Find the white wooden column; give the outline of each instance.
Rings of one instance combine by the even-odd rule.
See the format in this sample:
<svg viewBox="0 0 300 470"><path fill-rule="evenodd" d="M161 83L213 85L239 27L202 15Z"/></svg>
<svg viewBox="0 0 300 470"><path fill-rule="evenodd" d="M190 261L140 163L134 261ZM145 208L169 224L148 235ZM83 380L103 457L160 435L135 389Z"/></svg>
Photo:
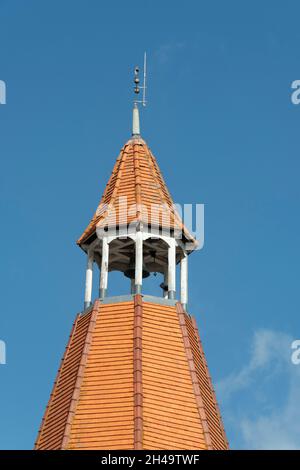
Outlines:
<svg viewBox="0 0 300 470"><path fill-rule="evenodd" d="M102 242L102 258L101 263L100 284L100 298L103 299L106 295L107 291L108 277L109 253L109 246L107 237L103 237Z"/></svg>
<svg viewBox="0 0 300 470"><path fill-rule="evenodd" d="M137 231L139 232L136 232L135 251L135 293L137 294L141 293L142 285L143 262L143 235L141 231Z"/></svg>
<svg viewBox="0 0 300 470"><path fill-rule="evenodd" d="M188 258L187 254L184 253L184 255L180 263L180 269L181 289L181 295L180 300L185 310L187 309L188 297Z"/></svg>
<svg viewBox="0 0 300 470"><path fill-rule="evenodd" d="M84 307L84 310L90 306L92 302L92 289L93 271L93 267L94 255L92 250L89 250L87 256L86 278L85 285Z"/></svg>
<svg viewBox="0 0 300 470"><path fill-rule="evenodd" d="M176 247L175 240L171 238L170 243L168 250L168 298L171 299L175 299L176 291Z"/></svg>

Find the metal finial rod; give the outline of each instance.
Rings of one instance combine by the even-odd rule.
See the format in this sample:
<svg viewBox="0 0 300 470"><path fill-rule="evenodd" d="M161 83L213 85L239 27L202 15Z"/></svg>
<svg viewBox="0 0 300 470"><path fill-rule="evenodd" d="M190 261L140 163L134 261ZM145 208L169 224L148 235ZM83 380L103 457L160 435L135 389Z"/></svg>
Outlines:
<svg viewBox="0 0 300 470"><path fill-rule="evenodd" d="M135 101L133 111L132 131L132 135L135 136L139 136L140 134L140 126L139 115L139 111L137 103Z"/></svg>
<svg viewBox="0 0 300 470"><path fill-rule="evenodd" d="M135 67L134 74L134 91L135 95L139 95L141 88L143 91L142 100L134 99L133 117L132 126L132 136L140 136L140 127L139 114L138 103L141 103L144 108L146 105L146 51L144 54L144 59L143 82L143 86L140 86L139 69L138 65Z"/></svg>
<svg viewBox="0 0 300 470"><path fill-rule="evenodd" d="M144 54L143 80L143 84L141 87L140 84L139 71L139 67L137 66L135 67L134 74L134 82L135 86L134 88L134 92L137 96L139 94L141 89L143 91L142 100L139 100L135 99L134 102L136 103L140 103L145 107L147 103L146 100L146 83L147 65L146 60L147 62L146 51Z"/></svg>

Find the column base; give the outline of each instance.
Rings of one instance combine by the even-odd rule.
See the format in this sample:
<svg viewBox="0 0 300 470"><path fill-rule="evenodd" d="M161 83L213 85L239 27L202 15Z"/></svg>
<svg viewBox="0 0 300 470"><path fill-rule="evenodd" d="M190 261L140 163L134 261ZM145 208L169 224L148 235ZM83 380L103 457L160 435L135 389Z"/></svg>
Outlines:
<svg viewBox="0 0 300 470"><path fill-rule="evenodd" d="M92 304L92 302L90 301L86 302L84 302L84 311L89 308Z"/></svg>
<svg viewBox="0 0 300 470"><path fill-rule="evenodd" d="M185 311L186 313L187 311L187 303L182 303L182 306Z"/></svg>
<svg viewBox="0 0 300 470"><path fill-rule="evenodd" d="M100 288L99 293L99 295L100 299L104 299L106 297L107 289L105 288Z"/></svg>
<svg viewBox="0 0 300 470"><path fill-rule="evenodd" d="M135 285L135 294L141 294L142 290L142 286L140 285Z"/></svg>
<svg viewBox="0 0 300 470"><path fill-rule="evenodd" d="M168 299L170 299L174 300L176 297L176 292L174 291L168 291Z"/></svg>

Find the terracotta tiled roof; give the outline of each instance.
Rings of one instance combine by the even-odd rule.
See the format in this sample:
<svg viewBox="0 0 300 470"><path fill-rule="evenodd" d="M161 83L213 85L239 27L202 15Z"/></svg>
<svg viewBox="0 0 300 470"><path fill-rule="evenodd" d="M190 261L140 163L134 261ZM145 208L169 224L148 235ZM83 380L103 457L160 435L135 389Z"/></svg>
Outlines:
<svg viewBox="0 0 300 470"><path fill-rule="evenodd" d="M36 444L36 448L43 449L60 449L62 448L74 392L80 365L87 338L87 334L93 313L97 310L97 303L91 312L84 316L79 315L75 320L68 344L57 375L47 408L44 415Z"/></svg>
<svg viewBox="0 0 300 470"><path fill-rule="evenodd" d="M128 224L135 221L147 224L152 220L158 226L182 231L185 237L190 241L194 240L182 223L178 213L174 210L173 201L165 183L155 158L144 140L140 138L135 138L128 141L122 149L118 157L98 207L91 221L77 242L80 245L87 241L95 232L97 227L105 228L111 226ZM126 210L123 202L126 197ZM158 206L160 210L156 211Z"/></svg>
<svg viewBox="0 0 300 470"><path fill-rule="evenodd" d="M132 301L108 304L97 301L91 311L77 317L40 430L36 445L37 449L218 449L227 449L227 443L202 348L192 318L184 312L180 304L172 306L143 301L141 295L136 295Z"/></svg>
<svg viewBox="0 0 300 470"><path fill-rule="evenodd" d="M208 444L211 449L228 449L228 442L225 433L214 389L208 368L195 318L185 313L180 303L178 303L177 308L183 335L186 336L187 346L190 350L194 377L193 382L198 387L198 393L195 389L195 394L199 396L198 404L203 421L203 426L206 431Z"/></svg>
<svg viewBox="0 0 300 470"><path fill-rule="evenodd" d="M157 305L150 303L145 303L143 307L143 336L142 347L143 369L143 392L144 398L143 409L144 449L206 449L207 447L194 393L189 367L177 313L175 307Z"/></svg>

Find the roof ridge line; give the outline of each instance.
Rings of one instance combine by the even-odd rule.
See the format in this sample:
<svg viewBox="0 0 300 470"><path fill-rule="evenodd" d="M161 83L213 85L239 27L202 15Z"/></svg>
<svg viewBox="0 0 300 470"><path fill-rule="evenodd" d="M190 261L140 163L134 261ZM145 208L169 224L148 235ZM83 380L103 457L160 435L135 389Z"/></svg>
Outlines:
<svg viewBox="0 0 300 470"><path fill-rule="evenodd" d="M175 212L173 207L174 203L173 199L169 191L165 181L161 172L158 166L156 159L149 148L146 145L146 152L152 163L155 170L155 174L153 171L153 167L152 170L155 181L158 183L159 187L158 190L160 193L161 197L163 200L167 205L171 213L174 217L179 225L181 229L185 228L183 223L180 219L176 212ZM157 175L159 174L162 180L162 182L166 190L167 194L169 198L168 202L162 190L161 184ZM173 203L170 208L170 203Z"/></svg>
<svg viewBox="0 0 300 470"><path fill-rule="evenodd" d="M150 149L147 150L149 150L150 158L152 159L155 169L160 176L164 185L164 187L167 193L172 204L171 205L170 210L174 217L174 218L179 225L184 234L189 237L196 243L197 243L196 239L192 236L179 215L177 211L174 207L174 202L171 194L166 183L163 175L161 171L160 170L159 166L155 157L152 153Z"/></svg>
<svg viewBox="0 0 300 470"><path fill-rule="evenodd" d="M135 185L136 207L136 216L138 221L140 221L141 217L141 203L142 205L141 196L141 182L140 178L141 178L140 172L139 155L137 149L136 151L136 146L140 144L136 143L133 143L132 145L133 149L133 153L134 173Z"/></svg>
<svg viewBox="0 0 300 470"><path fill-rule="evenodd" d="M142 358L143 327L142 323L143 321L143 300L142 295L138 294L134 296L134 316L133 339L133 363L134 385L134 449L139 450L143 449L143 381Z"/></svg>
<svg viewBox="0 0 300 470"><path fill-rule="evenodd" d="M127 144L121 149L120 156L120 161L118 166L117 169L115 164L112 174L113 177L116 173L116 179L114 187L111 196L108 206L105 211L101 215L96 223L96 228L97 230L97 225L99 221L103 218L107 217L109 215L110 207L113 203L115 201L120 183L123 168L128 154L128 153L124 151ZM109 190L110 180L109 180L106 186L105 191L105 195L106 193L106 189ZM98 209L101 205L101 201L99 202Z"/></svg>
<svg viewBox="0 0 300 470"><path fill-rule="evenodd" d="M72 340L73 339L77 324L77 321L80 315L81 314L77 314L73 323L71 331L66 348L62 356L60 364L50 395L40 426L35 444L35 449L37 449L39 444L42 431L45 422L46 422L51 406L53 402L52 398L54 397L56 389L58 385L61 371L65 360L69 351Z"/></svg>
<svg viewBox="0 0 300 470"><path fill-rule="evenodd" d="M191 315L191 320L194 331L195 336L203 362L208 380L210 384L212 393L212 397L219 420L219 423L221 431L224 441L227 445L227 448L229 448L229 445L227 437L225 433L225 431L224 426L219 407L216 397L215 391L209 371L201 340L200 337L199 331L195 318Z"/></svg>
<svg viewBox="0 0 300 470"><path fill-rule="evenodd" d="M90 348L91 342L91 335L95 326L96 322L96 318L98 314L99 310L101 304L99 300L96 300L93 307L83 347L77 373L76 379L68 413L65 427L62 440L61 448L62 450L66 449L69 441L71 427L77 404L80 392L80 389L87 361L88 353Z"/></svg>
<svg viewBox="0 0 300 470"><path fill-rule="evenodd" d="M176 307L176 311L178 315L179 322L183 338L184 346L185 351L189 369L197 407L205 441L208 451L213 449L211 437L207 418L205 409L198 378L195 365L194 358L187 329L185 317L186 314L181 303L177 301Z"/></svg>
<svg viewBox="0 0 300 470"><path fill-rule="evenodd" d="M118 169L116 180L115 184L108 207L105 211L101 216L103 218L109 215L110 205L112 205L116 198L120 183L123 169L126 158L128 154L123 150L122 155ZM97 230L97 225L99 221L96 224L96 228Z"/></svg>
<svg viewBox="0 0 300 470"><path fill-rule="evenodd" d="M115 174L117 174L119 169L124 151L125 145L124 145L120 151L118 156L116 160L105 188L101 198L98 204L96 211L93 216L85 230L77 240L77 244L80 244L82 239L89 228L94 221L94 219L96 224L98 223L103 214L97 217L97 213L99 208L103 203L110 188L110 185ZM100 219L97 221L95 220Z"/></svg>

